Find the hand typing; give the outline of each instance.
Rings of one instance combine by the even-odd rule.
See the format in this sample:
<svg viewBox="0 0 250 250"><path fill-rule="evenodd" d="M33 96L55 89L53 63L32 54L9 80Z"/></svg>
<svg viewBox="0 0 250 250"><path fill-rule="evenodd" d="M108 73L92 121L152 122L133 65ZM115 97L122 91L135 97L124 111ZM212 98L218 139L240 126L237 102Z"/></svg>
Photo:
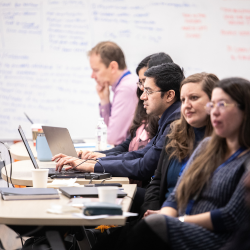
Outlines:
<svg viewBox="0 0 250 250"><path fill-rule="evenodd" d="M56 166L56 170L61 171L64 166L67 165L65 168L66 171L79 165L76 169L85 172L94 172L94 167L96 163L96 161L91 161L91 160L84 163L83 164L84 160L77 158L69 156L62 154L56 154L52 159L52 161L56 161L57 162ZM80 165L78 164L83 163Z"/></svg>
<svg viewBox="0 0 250 250"><path fill-rule="evenodd" d="M107 156L106 155L98 152L88 151L90 150L86 150L78 152L78 157L80 157L82 159L95 159L103 157Z"/></svg>

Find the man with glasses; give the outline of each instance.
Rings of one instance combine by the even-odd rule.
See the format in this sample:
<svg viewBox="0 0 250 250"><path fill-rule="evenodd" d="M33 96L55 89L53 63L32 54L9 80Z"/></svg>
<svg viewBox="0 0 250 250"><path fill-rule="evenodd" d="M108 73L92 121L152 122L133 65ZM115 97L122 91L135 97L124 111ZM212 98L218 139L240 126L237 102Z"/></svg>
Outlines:
<svg viewBox="0 0 250 250"><path fill-rule="evenodd" d="M124 55L120 47L114 43L109 41L107 42L100 42L88 52L90 64L92 71L91 77L97 82L96 90L100 99L100 114L107 126L107 140L109 144L117 145L124 141L128 135L128 131L132 121L134 112L138 101L136 94L136 85L137 77L131 74L127 69ZM111 86L114 94L112 105L110 101L110 92L109 87Z"/></svg>
<svg viewBox="0 0 250 250"><path fill-rule="evenodd" d="M140 180L148 182L153 175L156 168L165 139L167 133L168 133L171 122L172 122L180 117L180 94L179 90L181 81L185 78L182 70L176 63L165 63L160 65L149 68L144 74L146 78L144 86L144 91L141 98L144 102L144 106L146 110L147 114L155 115L159 117L159 127L156 136L148 143L146 147L141 150L134 151L114 156L109 156L98 159L100 163L85 162L81 159L73 158L66 163L73 167L80 164L77 169L87 172L97 172L99 173L104 171L109 173L113 176L124 177L128 177L135 180ZM57 163L57 169L61 170L63 166L63 159Z"/></svg>

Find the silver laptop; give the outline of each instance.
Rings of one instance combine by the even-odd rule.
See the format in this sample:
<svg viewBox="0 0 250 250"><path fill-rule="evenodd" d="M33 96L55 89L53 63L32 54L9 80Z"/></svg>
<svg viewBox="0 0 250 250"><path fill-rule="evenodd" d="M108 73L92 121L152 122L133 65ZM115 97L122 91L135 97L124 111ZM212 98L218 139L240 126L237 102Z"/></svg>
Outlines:
<svg viewBox="0 0 250 250"><path fill-rule="evenodd" d="M64 154L69 156L78 157L72 141L71 137L67 128L56 127L46 126L42 126L42 128L49 146L52 154L53 156L60 153Z"/></svg>
<svg viewBox="0 0 250 250"><path fill-rule="evenodd" d="M18 130L20 135L28 153L31 160L35 169L39 169L39 166L35 158L29 145L25 135L20 125L18 128ZM59 172L55 170L56 165L55 164L54 162L51 162L51 164L48 164L49 174L48 172L49 177L55 175L61 175L65 174L65 171ZM75 170L70 170L66 172L68 173L66 174L72 174L71 176L72 178L77 177L77 172L78 173L82 173L81 171ZM76 176L73 176L73 174L76 175Z"/></svg>

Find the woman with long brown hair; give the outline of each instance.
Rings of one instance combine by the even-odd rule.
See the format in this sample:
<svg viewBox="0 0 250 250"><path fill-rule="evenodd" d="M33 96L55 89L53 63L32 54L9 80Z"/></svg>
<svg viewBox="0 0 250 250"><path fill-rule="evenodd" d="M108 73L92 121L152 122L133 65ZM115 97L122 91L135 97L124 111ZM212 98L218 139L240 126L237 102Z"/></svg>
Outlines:
<svg viewBox="0 0 250 250"><path fill-rule="evenodd" d="M228 240L237 229L248 217L248 211L244 203L244 183L245 173L244 162L250 155L250 82L244 79L238 78L227 78L217 83L215 88L212 93L211 101L206 106L207 111L210 115L214 131L211 137L205 138L196 149L190 158L183 173L174 190L158 214L153 214L140 221L130 232L127 236L126 240L119 246L114 243L112 249L179 249L212 250L220 249Z"/></svg>
<svg viewBox="0 0 250 250"><path fill-rule="evenodd" d="M150 210L159 210L165 200L173 190L176 184L180 171L184 168L187 161L200 141L206 137L211 135L212 131L212 127L209 116L204 108L207 102L211 101L211 94L216 82L220 80L213 74L203 73L193 74L182 81L180 89L182 106L181 107L181 118L175 121L171 124L170 131L166 138L164 147L163 148L154 177L147 188L143 205L141 207L141 213L147 211L145 215L148 215L155 212Z"/></svg>

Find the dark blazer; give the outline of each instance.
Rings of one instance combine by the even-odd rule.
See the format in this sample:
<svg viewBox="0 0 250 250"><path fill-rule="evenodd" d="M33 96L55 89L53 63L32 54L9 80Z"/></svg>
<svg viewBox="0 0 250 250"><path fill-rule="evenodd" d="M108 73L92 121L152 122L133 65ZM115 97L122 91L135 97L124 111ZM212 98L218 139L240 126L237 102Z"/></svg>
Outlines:
<svg viewBox="0 0 250 250"><path fill-rule="evenodd" d="M156 170L155 169L154 177L147 188L145 195L144 202L142 206L141 207L141 213L145 213L148 209L153 210L158 210L162 207L161 206L165 200L165 195L168 191L167 178L168 169L171 162L169 158L170 153L166 153L165 148L168 142L168 138L166 138L165 141ZM178 178L179 172L179 168L177 172L176 170L176 179Z"/></svg>
<svg viewBox="0 0 250 250"><path fill-rule="evenodd" d="M107 156L114 155L112 156L118 155L123 153L127 153L129 149L129 145L132 139L130 134L126 139L126 140L121 143L115 147L111 149L103 151L97 151L104 154Z"/></svg>
<svg viewBox="0 0 250 250"><path fill-rule="evenodd" d="M135 151L125 153L115 156L110 156L99 158L99 162L103 165L96 164L95 167L94 172L102 172L104 167L106 173L111 173L112 176L127 177L132 179L145 181L149 180L153 175L157 165L166 136L169 130L170 124L175 120L180 118L180 109L181 103L178 101L173 104L167 109L165 111L161 117L158 123L159 124L158 131L156 135L143 149Z"/></svg>

